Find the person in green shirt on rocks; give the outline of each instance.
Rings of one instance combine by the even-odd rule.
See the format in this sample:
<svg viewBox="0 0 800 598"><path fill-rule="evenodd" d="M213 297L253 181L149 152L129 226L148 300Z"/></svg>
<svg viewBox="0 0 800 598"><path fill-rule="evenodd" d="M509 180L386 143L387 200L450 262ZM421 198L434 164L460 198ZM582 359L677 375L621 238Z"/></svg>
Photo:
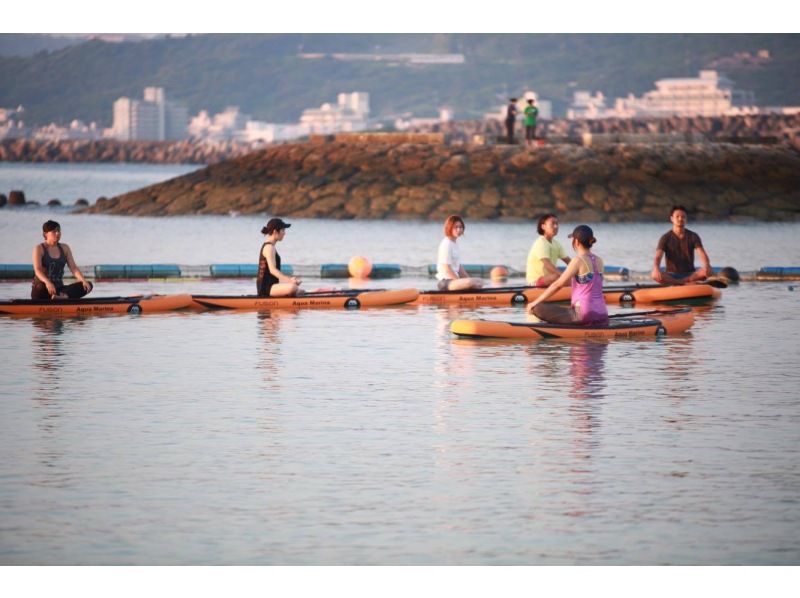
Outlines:
<svg viewBox="0 0 800 598"><path fill-rule="evenodd" d="M525 142L527 147L533 147L535 139L536 122L537 120L539 110L535 105L535 99L527 99L528 105L524 110Z"/></svg>
<svg viewBox="0 0 800 598"><path fill-rule="evenodd" d="M540 217L537 226L538 238L533 244L527 257L526 274L527 284L544 288L558 279L561 274L556 265L559 259L568 265L570 260L561 244L555 238L558 232L559 222L557 217L551 212Z"/></svg>

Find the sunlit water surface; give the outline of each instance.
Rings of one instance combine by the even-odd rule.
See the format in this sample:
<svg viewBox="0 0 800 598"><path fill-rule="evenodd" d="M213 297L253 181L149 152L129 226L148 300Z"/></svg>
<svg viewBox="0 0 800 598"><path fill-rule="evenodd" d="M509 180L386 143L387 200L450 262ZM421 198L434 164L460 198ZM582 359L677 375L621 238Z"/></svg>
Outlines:
<svg viewBox="0 0 800 598"><path fill-rule="evenodd" d="M668 338L603 342L480 342L455 339L448 331L449 321L463 316L524 321L523 309L402 307L354 311L200 313L60 319L0 318L0 564L798 564L800 560L800 504L799 293L792 282L731 285L717 304L698 311L690 334ZM253 262L264 217L146 219L60 215L65 238L81 263L188 263ZM280 248L286 263L345 261L357 252L382 261L419 265L432 261L441 232L439 223L297 221ZM697 226L715 263L747 270L766 265L798 265L798 225L701 225ZM462 251L467 262L522 264L533 237L531 224L468 223ZM655 240L669 225L597 225L598 251L607 261L646 271ZM27 262L47 211L0 211L0 263ZM251 293L253 281L100 283L96 296L144 292ZM27 296L30 283L0 283L0 298ZM432 287L429 278L403 278L369 285ZM308 288L332 282L308 279Z"/></svg>

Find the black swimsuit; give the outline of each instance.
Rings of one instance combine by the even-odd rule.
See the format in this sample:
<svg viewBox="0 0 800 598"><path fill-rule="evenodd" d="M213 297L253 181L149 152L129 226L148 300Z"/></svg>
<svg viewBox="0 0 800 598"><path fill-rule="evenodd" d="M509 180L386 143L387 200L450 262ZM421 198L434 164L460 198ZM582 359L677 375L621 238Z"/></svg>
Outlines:
<svg viewBox="0 0 800 598"><path fill-rule="evenodd" d="M77 299L82 297L92 290L93 286L89 283L89 292L85 289L82 282L78 282L64 286L63 281L64 268L67 263L66 253L58 242L57 246L60 253L58 258L51 257L46 244L42 243L43 252L41 264L47 275L48 279L52 282L56 289L56 294L65 294L71 299ZM34 300L52 300L45 284L38 277L34 277L32 284L31 297Z"/></svg>
<svg viewBox="0 0 800 598"><path fill-rule="evenodd" d="M42 267L48 278L56 288L57 293L60 293L63 288L63 276L64 270L67 260L65 252L59 243L56 245L59 251L59 258L50 257L46 243L41 243L43 251L41 262ZM34 276L32 285L31 297L35 299L40 298L45 299L49 299L50 295L45 284L38 277Z"/></svg>
<svg viewBox="0 0 800 598"><path fill-rule="evenodd" d="M257 294L262 297L269 296L273 285L279 282L278 278L270 272L267 261L263 254L263 250L266 245L273 245L269 242L265 242L262 246L259 256L257 282ZM281 259L276 250L275 257L275 266L279 271L281 266Z"/></svg>

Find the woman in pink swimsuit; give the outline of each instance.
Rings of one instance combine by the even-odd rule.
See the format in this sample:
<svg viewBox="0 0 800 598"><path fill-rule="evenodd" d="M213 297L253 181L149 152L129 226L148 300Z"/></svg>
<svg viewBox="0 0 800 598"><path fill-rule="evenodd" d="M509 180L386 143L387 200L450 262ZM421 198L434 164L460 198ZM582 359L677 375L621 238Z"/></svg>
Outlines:
<svg viewBox="0 0 800 598"><path fill-rule="evenodd" d="M603 284L603 260L591 252L591 247L596 241L591 228L586 225L578 225L568 237L572 239L572 245L577 257L571 260L563 273L535 300L528 305L528 312L547 322L559 324L608 324L608 313L602 290ZM551 304L543 303L562 287L566 285L567 281L571 281L571 304L569 308Z"/></svg>

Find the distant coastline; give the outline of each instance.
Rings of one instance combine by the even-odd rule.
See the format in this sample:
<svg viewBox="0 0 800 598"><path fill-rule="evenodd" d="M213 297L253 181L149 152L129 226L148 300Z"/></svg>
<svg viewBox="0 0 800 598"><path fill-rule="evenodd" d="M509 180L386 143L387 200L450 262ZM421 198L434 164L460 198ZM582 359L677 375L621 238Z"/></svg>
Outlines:
<svg viewBox="0 0 800 598"><path fill-rule="evenodd" d="M723 117L679 117L659 119L618 119L574 120L558 119L542 121L536 131L549 145L593 145L613 143L642 144L696 143L720 143L770 145L787 145L800 152L800 114L770 114ZM166 164L198 164L209 165L240 157L264 146L230 141L176 141L172 142L97 140L44 141L31 139L7 139L0 141L0 161L59 163L86 162L120 162ZM504 124L494 120L475 121L456 121L413 128L409 133L438 134L437 142L447 145L477 144L482 145L503 144ZM518 124L518 143L522 137L521 120ZM403 134L397 133L393 137L401 139Z"/></svg>

